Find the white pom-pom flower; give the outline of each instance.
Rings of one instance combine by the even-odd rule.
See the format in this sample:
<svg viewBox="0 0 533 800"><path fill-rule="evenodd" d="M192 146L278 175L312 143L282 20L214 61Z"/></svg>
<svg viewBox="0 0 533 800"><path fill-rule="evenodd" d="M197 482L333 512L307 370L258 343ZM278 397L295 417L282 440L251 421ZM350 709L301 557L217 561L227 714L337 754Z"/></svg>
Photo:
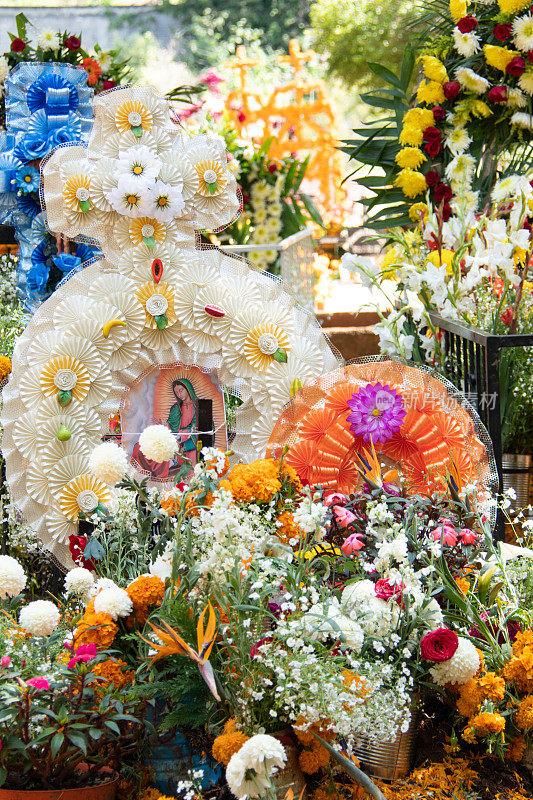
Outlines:
<svg viewBox="0 0 533 800"><path fill-rule="evenodd" d="M94 448L89 458L89 471L96 477L109 485L113 485L123 478L128 468L128 457L125 451L120 446L113 442L104 442Z"/></svg>
<svg viewBox="0 0 533 800"><path fill-rule="evenodd" d="M108 578L99 578L94 585L90 593L91 597L95 597L101 590L111 588L119 588L116 583L112 580Z"/></svg>
<svg viewBox="0 0 533 800"><path fill-rule="evenodd" d="M141 434L139 438L139 446L141 451L145 457L158 463L169 461L174 455L178 449L176 440L174 435L170 429L163 425L150 425Z"/></svg>
<svg viewBox="0 0 533 800"><path fill-rule="evenodd" d="M26 586L27 578L22 565L15 559L6 555L0 555L0 599L4 599L8 597L14 597L21 593Z"/></svg>
<svg viewBox="0 0 533 800"><path fill-rule="evenodd" d="M250 797L263 796L271 786L270 781L265 775L256 774L248 769L244 760L240 758L239 751L232 756L226 769L226 780L229 788L233 795L239 800Z"/></svg>
<svg viewBox="0 0 533 800"><path fill-rule="evenodd" d="M127 593L124 589L118 587L104 588L97 594L94 600L94 609L96 613L104 613L109 614L114 621L120 617L125 617L132 613L133 609L132 601Z"/></svg>
<svg viewBox="0 0 533 800"><path fill-rule="evenodd" d="M19 623L26 632L34 636L42 637L50 635L58 625L60 620L60 611L53 602L45 600L36 600L21 608L19 615Z"/></svg>
<svg viewBox="0 0 533 800"><path fill-rule="evenodd" d="M226 771L226 779L231 792L238 798L263 796L271 786L270 778L278 769L283 767L287 758L284 748L278 740L271 736L264 734L258 734L247 741L231 758Z"/></svg>
<svg viewBox="0 0 533 800"><path fill-rule="evenodd" d="M69 571L65 578L65 588L68 594L87 595L91 592L94 586L94 579L92 573L88 570L80 566Z"/></svg>
<svg viewBox="0 0 533 800"><path fill-rule="evenodd" d="M149 565L149 571L150 575L159 577L163 581L165 581L171 577L172 569L172 561L160 556Z"/></svg>
<svg viewBox="0 0 533 800"><path fill-rule="evenodd" d="M446 661L440 662L430 669L431 676L438 685L454 684L463 685L473 678L478 671L480 666L480 660L479 655L474 645L470 640L459 636L457 649L452 657Z"/></svg>

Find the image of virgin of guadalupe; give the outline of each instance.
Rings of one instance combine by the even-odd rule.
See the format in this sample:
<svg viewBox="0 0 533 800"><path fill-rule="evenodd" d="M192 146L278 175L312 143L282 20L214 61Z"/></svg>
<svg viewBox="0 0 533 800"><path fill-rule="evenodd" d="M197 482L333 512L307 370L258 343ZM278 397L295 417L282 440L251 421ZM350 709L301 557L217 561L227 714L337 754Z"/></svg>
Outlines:
<svg viewBox="0 0 533 800"><path fill-rule="evenodd" d="M158 463L146 458L141 451L138 443L133 447L133 458L143 470L150 473L154 479L162 481L168 480L178 471L184 460L181 454L195 465L197 458L197 451L198 399L191 383L188 379L183 378L173 381L172 390L175 400L170 409L167 420L155 420L159 424L166 424L175 435L180 452L169 462Z"/></svg>

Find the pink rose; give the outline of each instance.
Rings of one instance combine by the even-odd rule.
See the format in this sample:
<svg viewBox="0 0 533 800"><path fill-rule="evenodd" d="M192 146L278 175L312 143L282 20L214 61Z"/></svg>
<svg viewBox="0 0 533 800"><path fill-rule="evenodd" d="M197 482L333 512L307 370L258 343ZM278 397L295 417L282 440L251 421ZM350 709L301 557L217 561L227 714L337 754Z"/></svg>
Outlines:
<svg viewBox="0 0 533 800"><path fill-rule="evenodd" d="M468 545L476 543L478 536L475 532L468 528L464 528L459 531L459 538L462 544Z"/></svg>
<svg viewBox="0 0 533 800"><path fill-rule="evenodd" d="M343 507L338 505L334 505L333 507L335 518L338 524L342 527L346 528L350 523L354 522L356 518L354 514L347 509Z"/></svg>
<svg viewBox="0 0 533 800"><path fill-rule="evenodd" d="M341 547L342 552L347 556L351 555L355 552L360 550L364 548L364 544L361 533L353 533L345 540Z"/></svg>
<svg viewBox="0 0 533 800"><path fill-rule="evenodd" d="M405 585L390 584L387 579L379 579L375 585L375 593L378 598L386 601L394 597L400 604L404 586Z"/></svg>
<svg viewBox="0 0 533 800"><path fill-rule="evenodd" d="M431 661L437 663L449 660L455 653L458 647L458 637L456 633L446 628L440 628L429 632L422 638L420 649L422 658L426 661Z"/></svg>
<svg viewBox="0 0 533 800"><path fill-rule="evenodd" d="M0 660L0 667L6 667L10 666L11 662L11 658L8 656L2 656Z"/></svg>
<svg viewBox="0 0 533 800"><path fill-rule="evenodd" d="M334 504L339 504L344 503L348 499L346 495L338 493L332 493L325 497L324 500L325 505L329 507Z"/></svg>
<svg viewBox="0 0 533 800"><path fill-rule="evenodd" d="M443 544L449 546L454 546L457 541L457 533L454 527L444 524L443 525L436 527L431 533L432 538L436 541L442 541Z"/></svg>
<svg viewBox="0 0 533 800"><path fill-rule="evenodd" d="M48 680L43 677L35 677L27 680L26 683L27 685L31 686L39 691L49 690L50 686Z"/></svg>

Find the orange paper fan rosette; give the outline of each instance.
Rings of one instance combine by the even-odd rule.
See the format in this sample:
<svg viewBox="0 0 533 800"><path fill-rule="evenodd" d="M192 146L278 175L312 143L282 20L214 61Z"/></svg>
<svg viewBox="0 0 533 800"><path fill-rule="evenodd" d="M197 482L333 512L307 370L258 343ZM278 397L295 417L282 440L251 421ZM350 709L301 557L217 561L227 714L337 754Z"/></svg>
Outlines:
<svg viewBox="0 0 533 800"><path fill-rule="evenodd" d="M290 447L284 459L295 468L302 481L334 491L349 492L357 487L356 455L370 446L364 434L356 436L350 429L348 401L359 389L380 384L396 392L401 398L405 415L399 427L384 441L373 441L376 452L387 465L398 467L406 479L409 492L426 494L445 491L451 460L457 465L463 486L474 482L485 496L497 488L497 476L489 436L472 407L450 382L429 369L390 359L364 359L323 375L304 386L282 412L268 443L267 456L279 457L284 447ZM295 404L298 408L298 414L293 413Z"/></svg>

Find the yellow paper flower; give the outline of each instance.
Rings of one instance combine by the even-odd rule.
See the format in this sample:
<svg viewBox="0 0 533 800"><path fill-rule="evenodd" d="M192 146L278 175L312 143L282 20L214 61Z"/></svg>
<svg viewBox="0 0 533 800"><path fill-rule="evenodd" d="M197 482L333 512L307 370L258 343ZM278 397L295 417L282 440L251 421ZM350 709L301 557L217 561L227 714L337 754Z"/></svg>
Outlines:
<svg viewBox="0 0 533 800"><path fill-rule="evenodd" d="M77 174L66 179L62 193L65 204L71 211L83 213L90 210L93 205L91 198L91 177L85 174Z"/></svg>
<svg viewBox="0 0 533 800"><path fill-rule="evenodd" d="M198 193L206 197L218 196L223 191L227 184L227 177L223 168L218 162L214 160L207 159L194 165L200 181Z"/></svg>
<svg viewBox="0 0 533 800"><path fill-rule="evenodd" d="M483 49L487 63L491 66L505 73L507 65L516 57L520 55L517 51L512 51L500 46L490 45L485 45Z"/></svg>
<svg viewBox="0 0 533 800"><path fill-rule="evenodd" d="M421 56L420 60L422 63L424 74L428 80L440 83L445 83L448 79L448 75L445 66L438 58L431 56Z"/></svg>
<svg viewBox="0 0 533 800"><path fill-rule="evenodd" d="M153 117L151 113L144 104L136 100L129 100L119 106L115 113L115 122L117 127L120 132L125 132L130 130L141 129L143 132L151 130L153 123Z"/></svg>
<svg viewBox="0 0 533 800"><path fill-rule="evenodd" d="M425 178L423 174L411 169L403 169L397 176L395 183L407 197L413 197L424 192L427 187Z"/></svg>
<svg viewBox="0 0 533 800"><path fill-rule="evenodd" d="M57 356L45 364L40 373L40 388L45 396L50 397L57 395L61 391L71 391L73 399L82 400L87 396L90 386L89 374L85 366L78 360L70 356Z"/></svg>
<svg viewBox="0 0 533 800"><path fill-rule="evenodd" d="M156 219L148 217L140 217L129 220L129 233L131 241L135 246L143 243L145 239L153 237L156 243L160 244L165 240L166 234L166 229L164 225Z"/></svg>
<svg viewBox="0 0 533 800"><path fill-rule="evenodd" d="M417 169L427 160L425 155L418 148L412 147L406 147L399 151L395 158L396 162L401 169L406 168Z"/></svg>
<svg viewBox="0 0 533 800"><path fill-rule="evenodd" d="M177 320L174 305L174 292L173 288L170 284L163 282L157 284L153 282L147 282L138 287L136 294L145 311L146 318L145 325L150 328L154 329L158 327L156 317L164 315L167 319L167 325L173 325Z"/></svg>
<svg viewBox="0 0 533 800"><path fill-rule="evenodd" d="M417 101L421 103L425 103L428 105L439 105L445 101L445 97L441 82L430 80L430 81L422 80L417 90Z"/></svg>
<svg viewBox="0 0 533 800"><path fill-rule="evenodd" d="M418 127L411 125L405 125L405 122L400 134L399 141L402 146L406 146L417 147L421 145L423 140L423 131Z"/></svg>
<svg viewBox="0 0 533 800"><path fill-rule="evenodd" d="M254 368L260 371L266 371L270 365L275 361L274 356L277 351L281 349L287 353L289 349L290 343L289 338L282 328L272 323L263 323L254 327L248 334L244 343L243 352L246 358Z"/></svg>
<svg viewBox="0 0 533 800"><path fill-rule="evenodd" d="M466 16L467 12L467 3L463 0L450 0L450 12L452 17L455 22Z"/></svg>
<svg viewBox="0 0 533 800"><path fill-rule="evenodd" d="M111 496L109 488L105 483L89 473L84 473L69 481L62 490L59 499L59 504L62 511L66 518L71 521L76 521L81 513L89 514L93 512L99 504L105 505L110 502Z"/></svg>

